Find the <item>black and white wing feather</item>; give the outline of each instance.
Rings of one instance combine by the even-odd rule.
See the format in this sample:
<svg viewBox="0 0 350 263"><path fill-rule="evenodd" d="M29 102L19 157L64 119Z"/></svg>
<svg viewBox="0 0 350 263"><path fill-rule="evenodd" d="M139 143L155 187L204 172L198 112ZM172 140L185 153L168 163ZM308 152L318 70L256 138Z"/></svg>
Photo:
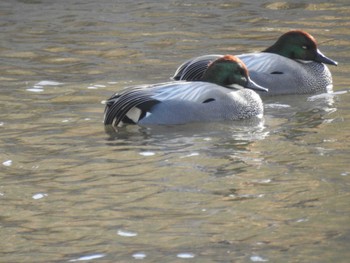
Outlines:
<svg viewBox="0 0 350 263"><path fill-rule="evenodd" d="M137 123L137 121L144 117L150 108L152 108L156 104L160 102L152 97L153 93L147 90L147 88L141 87L136 87L134 88L130 88L125 90L120 93L114 94L111 98L107 100L106 105L104 119L104 124L109 125L118 126L119 122L132 123Z"/></svg>
<svg viewBox="0 0 350 263"><path fill-rule="evenodd" d="M177 80L194 81L198 81L202 79L203 74L206 70L211 62L223 56L221 55L206 55L194 58L188 60L178 67L172 79Z"/></svg>

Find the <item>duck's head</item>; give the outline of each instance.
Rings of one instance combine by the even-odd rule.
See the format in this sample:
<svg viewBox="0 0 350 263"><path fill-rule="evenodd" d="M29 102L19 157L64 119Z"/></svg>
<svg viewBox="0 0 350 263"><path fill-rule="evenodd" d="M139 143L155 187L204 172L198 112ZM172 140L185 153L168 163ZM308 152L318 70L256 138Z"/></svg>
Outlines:
<svg viewBox="0 0 350 263"><path fill-rule="evenodd" d="M306 32L301 30L291 30L280 37L275 44L263 51L264 52L274 53L291 59L309 61L313 61L337 66L337 62L327 57L318 49L316 40L313 36Z"/></svg>
<svg viewBox="0 0 350 263"><path fill-rule="evenodd" d="M226 55L209 64L208 68L204 73L202 79L204 81L214 83L226 87L231 88L235 88L239 86L259 91L268 91L268 89L262 87L251 80L246 66L240 59L234 56L230 55Z"/></svg>

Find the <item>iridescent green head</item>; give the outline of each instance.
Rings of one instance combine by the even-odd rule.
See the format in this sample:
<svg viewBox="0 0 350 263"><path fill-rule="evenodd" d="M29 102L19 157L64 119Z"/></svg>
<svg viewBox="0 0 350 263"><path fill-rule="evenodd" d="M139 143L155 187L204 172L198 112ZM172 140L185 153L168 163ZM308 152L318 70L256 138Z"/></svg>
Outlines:
<svg viewBox="0 0 350 263"><path fill-rule="evenodd" d="M205 71L201 80L219 85L230 88L235 88L236 85L243 87L260 91L269 91L265 88L260 86L251 80L246 66L240 59L231 55L226 55L209 64L207 70Z"/></svg>
<svg viewBox="0 0 350 263"><path fill-rule="evenodd" d="M263 51L264 52L273 53L292 59L296 60L313 61L333 65L337 65L337 62L327 57L318 49L317 44L315 38L308 33L304 31L298 30L293 30L284 34L279 38L275 44Z"/></svg>

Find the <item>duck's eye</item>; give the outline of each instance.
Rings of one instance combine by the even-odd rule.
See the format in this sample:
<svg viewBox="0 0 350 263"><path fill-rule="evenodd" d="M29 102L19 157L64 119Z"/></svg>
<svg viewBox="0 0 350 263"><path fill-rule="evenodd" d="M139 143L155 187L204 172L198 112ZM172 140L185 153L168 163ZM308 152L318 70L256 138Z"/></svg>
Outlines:
<svg viewBox="0 0 350 263"><path fill-rule="evenodd" d="M245 76L245 71L242 67L239 71L239 74L243 76Z"/></svg>
<svg viewBox="0 0 350 263"><path fill-rule="evenodd" d="M310 48L306 45L304 45L303 44L302 49L307 50Z"/></svg>
<svg viewBox="0 0 350 263"><path fill-rule="evenodd" d="M234 70L234 74L237 75L241 75L241 71L239 69L235 69L237 70Z"/></svg>

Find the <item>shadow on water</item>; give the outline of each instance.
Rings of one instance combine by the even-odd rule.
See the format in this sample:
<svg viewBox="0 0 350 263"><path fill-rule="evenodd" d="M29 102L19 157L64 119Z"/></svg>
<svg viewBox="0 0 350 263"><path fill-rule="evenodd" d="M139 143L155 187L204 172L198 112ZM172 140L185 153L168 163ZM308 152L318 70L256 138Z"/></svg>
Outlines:
<svg viewBox="0 0 350 263"><path fill-rule="evenodd" d="M251 137L244 135L251 134L256 134L256 139L263 139L259 135L264 129L264 120L260 118L253 118L253 119L237 121L227 122L194 123L175 125L151 125L147 126L127 125L115 128L111 126L105 126L105 131L109 136L109 140L114 140L120 138L126 139L128 136L136 133L145 135L145 139L150 136L169 136L169 138L181 136L188 137L194 136L195 137L213 135L220 135L220 133L227 133L228 136L239 139L248 139Z"/></svg>
<svg viewBox="0 0 350 263"><path fill-rule="evenodd" d="M255 141L264 139L268 134L265 129L264 123L264 119L255 118L257 119L229 122L205 123L195 123L179 125L156 125L142 127L135 125L129 125L116 128L106 125L105 130L108 136L107 141L107 145L111 146L130 145L139 146L152 145L164 150L176 148L180 149L184 149L190 145L194 145L200 141L204 141L208 142L213 141L217 144L225 144L230 143L231 147L241 147L242 144L249 144Z"/></svg>
<svg viewBox="0 0 350 263"><path fill-rule="evenodd" d="M117 132L113 127L106 127L107 136L106 144L116 152L127 151L137 151L143 158L138 162L148 167L151 163L159 169L161 167L168 167L167 169L186 167L191 170L203 173L207 173L216 177L221 176L226 176L228 171L232 170L232 173L241 173L253 157L248 157L251 155L250 151L251 146L257 141L262 140L269 135L264 126L264 119L254 119L242 121L210 123L200 123L169 126L154 126L142 127L135 125L129 125L118 128Z"/></svg>

